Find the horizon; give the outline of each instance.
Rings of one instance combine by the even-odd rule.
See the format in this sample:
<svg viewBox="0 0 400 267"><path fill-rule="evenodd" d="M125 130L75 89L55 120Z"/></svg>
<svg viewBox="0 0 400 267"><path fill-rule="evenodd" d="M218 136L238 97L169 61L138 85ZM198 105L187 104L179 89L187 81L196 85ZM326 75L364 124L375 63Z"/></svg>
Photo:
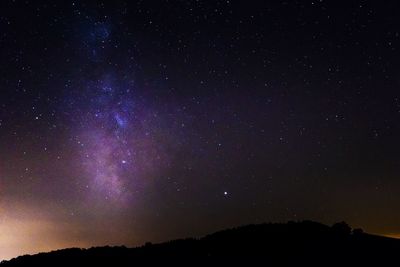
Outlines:
<svg viewBox="0 0 400 267"><path fill-rule="evenodd" d="M39 253L46 253L54 251L67 249L72 248L88 249L90 248L110 246L112 247L117 246L115 247L123 246L129 248L134 248L143 246L149 243L153 244L157 244L167 242L173 240L183 239L190 238L200 238L206 235L229 229L234 229L240 227L251 225L274 224L287 224L292 221L285 222L266 222L255 224L250 224L233 226L226 228L222 229L216 229L213 231L206 233L202 235L194 236L185 236L170 238L172 239L154 241L148 240L144 242L130 246L126 246L125 244L112 244L108 243L100 244L89 244L85 246L76 246L76 244L72 246L56 247L40 250L35 249L29 250L24 251L26 252L18 252L14 251L11 253L7 252L0 243L0 254L0 263L3 261L7 261L20 256L29 255L35 255ZM392 234L394 233L389 234L373 233L366 232L364 233L375 235L391 238L400 239L400 234ZM3 258L2 254L8 255L8 258ZM354 230L358 228L350 225ZM309 220L296 221L296 222L309 221ZM329 226L335 223L327 224L323 224Z"/></svg>
<svg viewBox="0 0 400 267"><path fill-rule="evenodd" d="M195 238L198 239L206 236L207 235L217 233L221 231L235 229L251 225L276 224L287 224L294 221L286 221L288 222L266 222L255 224L240 225L229 227L230 228L219 229L209 232L199 236L190 236L176 237L168 240L150 241L149 240L142 243L131 246L127 246L123 244L111 244L107 243L103 244L95 244L84 246L69 246L50 248L43 250L36 250L38 251L32 250L31 252L27 251L13 256L12 255L8 258L2 258L0 253L0 263L3 261L8 261L12 259L16 258L20 256L31 255L36 255L40 253L46 253L73 248L86 249L101 247L120 247L135 248L144 246L147 244L159 244L175 240L191 238ZM392 234L386 234L384 235L375 233L371 233L365 232L365 233L389 238L400 239L400 235ZM310 220L302 220L300 221L295 221L297 223L305 222ZM330 225L328 224L322 224L329 226L333 225L334 223ZM2 253L4 250L0 245ZM358 228L351 227L353 230ZM7 251L3 254L9 254ZM314 220L310 222L315 222ZM320 223L319 221L315 223Z"/></svg>

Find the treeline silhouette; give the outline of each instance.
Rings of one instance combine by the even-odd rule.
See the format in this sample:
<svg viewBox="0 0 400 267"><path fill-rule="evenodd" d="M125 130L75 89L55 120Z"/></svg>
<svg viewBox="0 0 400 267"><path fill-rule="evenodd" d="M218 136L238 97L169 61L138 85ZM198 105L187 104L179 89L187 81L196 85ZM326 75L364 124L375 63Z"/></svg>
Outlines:
<svg viewBox="0 0 400 267"><path fill-rule="evenodd" d="M21 256L1 263L0 267L19 266L217 266L342 266L398 266L397 257L400 252L400 240L363 233L361 229L351 229L345 222L337 223L330 227L326 225L310 221L290 222L286 224L273 223L244 226L214 233L199 239L194 238L175 240L158 244L147 243L140 247L135 248L117 247L98 247L87 249L73 248L38 254Z"/></svg>

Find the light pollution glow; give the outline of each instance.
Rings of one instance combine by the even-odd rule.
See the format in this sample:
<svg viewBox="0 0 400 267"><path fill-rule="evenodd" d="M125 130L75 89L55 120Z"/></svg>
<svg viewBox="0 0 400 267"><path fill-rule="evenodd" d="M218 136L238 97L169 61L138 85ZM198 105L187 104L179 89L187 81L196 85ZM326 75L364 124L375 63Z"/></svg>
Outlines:
<svg viewBox="0 0 400 267"><path fill-rule="evenodd" d="M43 211L50 206L42 205L44 210L40 210L36 207L18 203L12 203L8 209L1 209L0 222L0 261L9 259L26 254L33 254L66 248L75 247L86 248L94 246L117 245L125 244L124 239L126 236L117 229L112 227L115 222L102 222L109 227L103 227L109 230L102 230L100 236L97 231L91 230L97 224L85 225L81 224L76 221L67 221L60 214L54 216L55 212L51 215Z"/></svg>

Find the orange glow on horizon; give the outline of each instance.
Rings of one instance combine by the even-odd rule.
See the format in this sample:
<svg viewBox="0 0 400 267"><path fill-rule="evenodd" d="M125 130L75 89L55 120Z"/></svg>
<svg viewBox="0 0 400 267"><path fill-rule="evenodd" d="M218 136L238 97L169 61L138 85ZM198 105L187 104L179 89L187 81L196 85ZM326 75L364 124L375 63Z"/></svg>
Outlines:
<svg viewBox="0 0 400 267"><path fill-rule="evenodd" d="M383 234L383 236L393 238L400 239L400 233L394 233L390 234Z"/></svg>

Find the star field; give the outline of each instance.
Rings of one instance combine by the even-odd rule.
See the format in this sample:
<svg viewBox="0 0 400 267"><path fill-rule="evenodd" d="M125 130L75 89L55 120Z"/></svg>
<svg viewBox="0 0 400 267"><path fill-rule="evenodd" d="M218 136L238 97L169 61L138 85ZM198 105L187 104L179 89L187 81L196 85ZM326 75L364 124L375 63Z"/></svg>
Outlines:
<svg viewBox="0 0 400 267"><path fill-rule="evenodd" d="M345 220L353 226L375 233L392 235L400 232L397 205L400 201L399 164L400 104L399 87L400 31L399 6L396 1L181 1L15 1L0 2L0 260L23 254L78 246L121 245L132 246L182 237L201 235L218 229L250 223L310 219L329 223Z"/></svg>

